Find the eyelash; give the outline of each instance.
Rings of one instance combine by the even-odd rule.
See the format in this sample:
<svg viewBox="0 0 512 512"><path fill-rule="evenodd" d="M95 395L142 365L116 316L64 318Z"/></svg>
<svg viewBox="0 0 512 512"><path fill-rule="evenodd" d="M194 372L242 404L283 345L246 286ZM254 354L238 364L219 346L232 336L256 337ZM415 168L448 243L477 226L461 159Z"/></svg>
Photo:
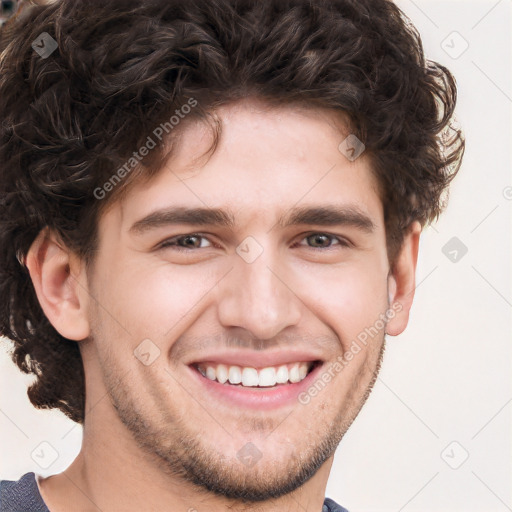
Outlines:
<svg viewBox="0 0 512 512"><path fill-rule="evenodd" d="M158 247L160 249L172 248L179 252L187 252L201 249L202 248L189 248L177 245L177 241L191 237L195 237L207 239L212 243L214 243L206 236L199 233L189 233L191 234L178 235L162 242ZM320 235L328 237L332 240L339 242L339 247L349 247L351 244L347 240L331 234L322 232L311 232L304 235L301 241L315 235ZM325 247L309 247L310 249L323 251L328 250L332 250L332 245ZM207 249L208 247L202 249Z"/></svg>

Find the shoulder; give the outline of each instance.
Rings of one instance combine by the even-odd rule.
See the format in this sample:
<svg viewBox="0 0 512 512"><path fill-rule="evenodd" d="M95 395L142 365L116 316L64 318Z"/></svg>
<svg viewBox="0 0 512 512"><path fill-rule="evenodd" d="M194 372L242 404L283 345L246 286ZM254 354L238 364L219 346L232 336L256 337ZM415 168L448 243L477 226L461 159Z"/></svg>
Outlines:
<svg viewBox="0 0 512 512"><path fill-rule="evenodd" d="M0 512L23 512L29 510L32 512L49 512L39 492L34 472L25 473L18 481L0 480Z"/></svg>
<svg viewBox="0 0 512 512"><path fill-rule="evenodd" d="M333 500L329 498L325 498L323 507L322 512L349 512L348 510L338 504Z"/></svg>

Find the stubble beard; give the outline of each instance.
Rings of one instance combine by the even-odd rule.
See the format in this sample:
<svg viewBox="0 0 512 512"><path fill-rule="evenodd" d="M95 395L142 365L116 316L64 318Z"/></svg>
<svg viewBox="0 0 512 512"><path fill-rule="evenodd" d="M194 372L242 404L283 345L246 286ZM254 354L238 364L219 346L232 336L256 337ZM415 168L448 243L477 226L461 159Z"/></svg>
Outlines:
<svg viewBox="0 0 512 512"><path fill-rule="evenodd" d="M325 424L318 423L318 431L313 443L309 440L290 460L273 461L264 467L258 461L253 468L246 467L235 457L228 457L218 453L215 448L202 443L200 434L194 432L183 418L187 418L187 414L177 414L173 411L165 411L168 422L164 427L150 421L128 389L121 384L123 372L110 360L104 369L104 380L112 403L122 423L132 435L137 444L159 470L173 478L191 484L201 492L205 491L235 502L254 503L279 498L296 490L309 480L334 453L341 440L366 401L375 383L381 366L385 345L385 338L382 334L378 356L373 363L374 367L366 384L361 381L365 378L361 374L352 384L349 394L332 421ZM268 428L268 422L263 421L250 424L257 430ZM296 414L307 414L307 410L303 405L297 404ZM286 421L293 421L294 411ZM273 435L279 435L285 424ZM361 394L361 384L364 390Z"/></svg>

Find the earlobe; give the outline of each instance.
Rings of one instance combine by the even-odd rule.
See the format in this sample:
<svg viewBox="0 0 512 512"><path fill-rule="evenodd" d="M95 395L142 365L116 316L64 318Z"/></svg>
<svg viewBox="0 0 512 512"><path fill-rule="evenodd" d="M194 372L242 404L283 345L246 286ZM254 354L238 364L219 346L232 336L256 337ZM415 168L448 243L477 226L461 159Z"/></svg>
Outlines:
<svg viewBox="0 0 512 512"><path fill-rule="evenodd" d="M389 310L393 312L393 316L390 315L386 328L386 334L394 336L402 333L405 329L408 323L410 309L412 305L416 285L415 282L415 276L421 227L420 223L416 221L411 224L405 237L398 256L388 278Z"/></svg>
<svg viewBox="0 0 512 512"><path fill-rule="evenodd" d="M40 304L47 318L53 326L63 337L78 341L85 339L89 336L90 330L87 313L88 304L87 283L82 261L68 249L56 235L46 227L41 231L32 244L26 256L26 264Z"/></svg>

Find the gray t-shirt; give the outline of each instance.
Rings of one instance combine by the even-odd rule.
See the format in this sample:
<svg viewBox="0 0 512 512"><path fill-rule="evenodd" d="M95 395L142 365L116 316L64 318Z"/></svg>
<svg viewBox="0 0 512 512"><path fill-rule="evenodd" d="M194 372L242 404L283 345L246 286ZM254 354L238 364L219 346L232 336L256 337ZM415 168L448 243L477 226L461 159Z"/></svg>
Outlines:
<svg viewBox="0 0 512 512"><path fill-rule="evenodd" d="M17 481L10 481L4 480L0 481L0 512L50 512L43 500L39 491L34 472L29 472L24 475ZM346 509L340 506L331 499L326 498L321 512L348 512Z"/></svg>

